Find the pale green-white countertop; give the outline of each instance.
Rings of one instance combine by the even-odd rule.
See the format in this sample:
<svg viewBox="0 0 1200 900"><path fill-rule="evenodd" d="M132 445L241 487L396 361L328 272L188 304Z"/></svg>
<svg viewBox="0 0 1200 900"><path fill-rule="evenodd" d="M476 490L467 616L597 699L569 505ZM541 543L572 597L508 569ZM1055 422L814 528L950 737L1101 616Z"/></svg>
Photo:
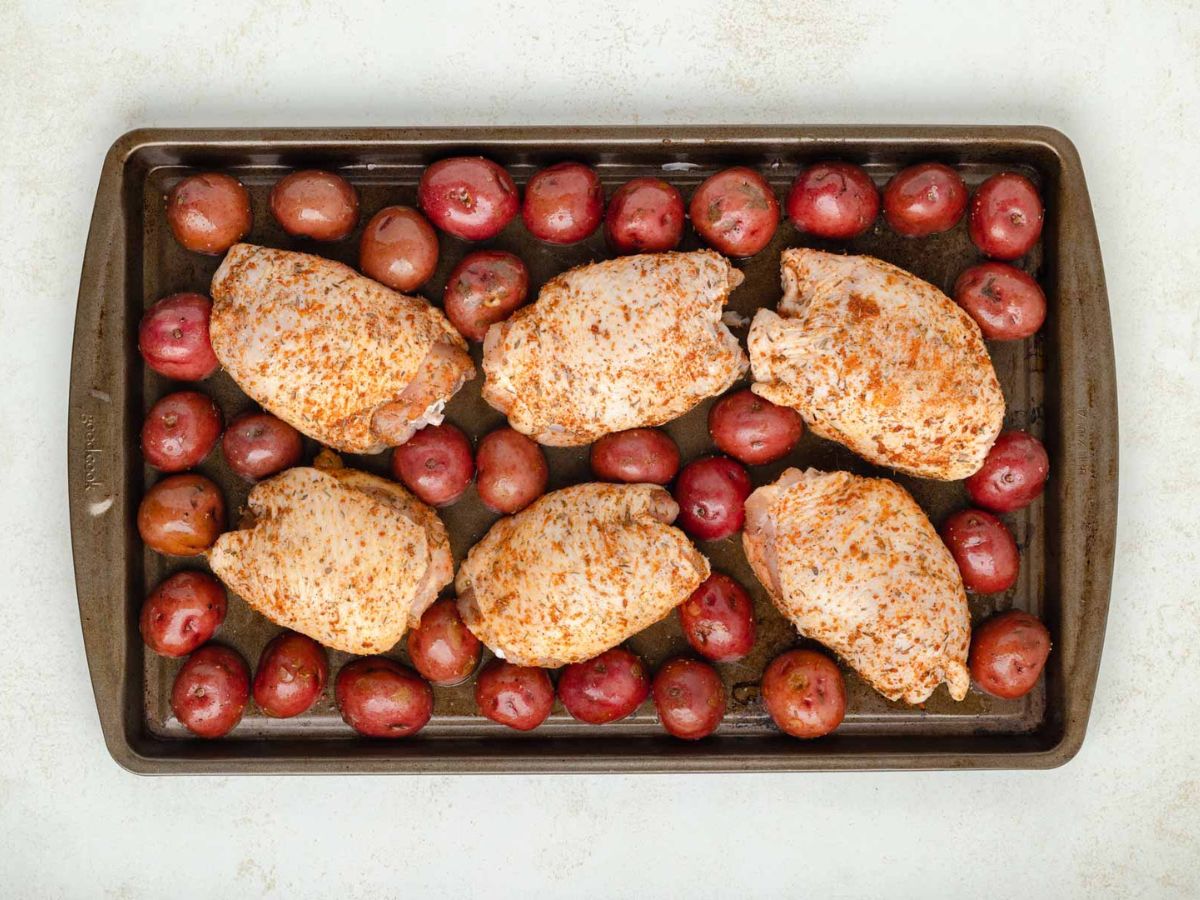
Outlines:
<svg viewBox="0 0 1200 900"><path fill-rule="evenodd" d="M0 893L7 897L715 897L1183 897L1200 895L1200 497L1195 456L1200 439L1200 9L1193 3L674 2L266 3L67 3L0 1L0 498ZM1107 641L1089 736L1076 760L1053 772L682 777L138 778L119 770L103 747L86 668L73 587L64 480L68 368L79 268L102 156L116 136L135 126L576 123L787 123L1042 123L1060 128L1076 142L1084 162L1104 252L1115 334L1122 431L1118 558Z"/></svg>

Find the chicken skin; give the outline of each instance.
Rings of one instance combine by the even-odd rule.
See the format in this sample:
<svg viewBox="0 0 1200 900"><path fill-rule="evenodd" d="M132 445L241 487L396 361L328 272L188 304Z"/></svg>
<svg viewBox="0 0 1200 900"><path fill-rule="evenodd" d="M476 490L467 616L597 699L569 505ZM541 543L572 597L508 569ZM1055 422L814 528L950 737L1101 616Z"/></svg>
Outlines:
<svg viewBox="0 0 1200 900"><path fill-rule="evenodd" d="M497 655L519 665L553 667L590 659L661 619L682 602L710 574L709 563L680 530L670 526L679 510L667 490L655 485L585 483L546 494L518 514L498 521L461 564L456 582L460 611L468 628Z"/></svg>
<svg viewBox="0 0 1200 900"><path fill-rule="evenodd" d="M745 371L747 358L722 320L723 305L744 276L723 257L710 251L629 256L572 269L545 283L536 302L490 328L484 343L485 400L506 414L513 428L548 446L573 446L589 443L606 434L641 426L657 426L683 414L705 398L722 393Z"/></svg>
<svg viewBox="0 0 1200 900"><path fill-rule="evenodd" d="M359 274L347 266L315 256L238 243L231 248L213 278L210 335L217 358L245 393L272 413L321 443L346 452L372 453L406 442L419 427L442 422L441 410L463 383L475 375L465 342L441 312L420 298L399 294Z"/></svg>
<svg viewBox="0 0 1200 900"><path fill-rule="evenodd" d="M762 308L755 314L748 338L755 393L772 402L796 409L815 434L840 442L873 463L918 476L944 480L964 479L978 470L1002 426L1005 401L978 326L967 313L935 287L909 273L871 257L838 255L809 249L789 249L782 254L783 297L777 313Z"/></svg>
<svg viewBox="0 0 1200 900"><path fill-rule="evenodd" d="M971 623L966 596L956 563L921 509L905 490L888 479L864 478L845 472L787 469L774 484L756 489L747 500L743 545L750 564L777 607L803 634L828 646L886 698L916 704L925 701L943 680L956 701L965 697L970 681L967 665Z"/></svg>
<svg viewBox="0 0 1200 900"><path fill-rule="evenodd" d="M254 486L248 498L251 520L240 529L222 534L207 555L211 569L230 589L274 623L298 631L331 648L357 654L385 653L420 617L454 575L447 531L435 512L394 482L360 471L342 467L337 457L325 450L314 468L295 467Z"/></svg>

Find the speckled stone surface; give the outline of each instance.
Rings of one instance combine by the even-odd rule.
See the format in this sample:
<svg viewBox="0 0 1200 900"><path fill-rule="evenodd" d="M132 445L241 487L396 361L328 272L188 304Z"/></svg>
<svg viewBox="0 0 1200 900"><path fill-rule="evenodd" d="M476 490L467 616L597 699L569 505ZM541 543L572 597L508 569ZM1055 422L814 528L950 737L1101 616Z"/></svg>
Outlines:
<svg viewBox="0 0 1200 900"><path fill-rule="evenodd" d="M5 361L0 434L0 620L6 624L0 680L0 893L14 897L398 896L681 897L1196 896L1200 891L1200 609L1199 494L1191 453L1200 436L1200 301L1192 284L1200 262L1200 207L1192 187L1200 153L1200 10L1186 2L1136 5L1017 3L953 14L942 4L848 3L459 4L207 4L203 14L152 3L93 4L94 10L11 0L0 4L0 357ZM1082 152L1105 257L1115 336L1122 420L1121 509L1109 630L1089 735L1078 757L1063 769L1039 772L739 776L140 779L120 771L104 750L88 680L73 589L64 476L68 361L80 264L100 162L113 138L138 125L262 125L790 122L1045 123L1066 131Z"/></svg>

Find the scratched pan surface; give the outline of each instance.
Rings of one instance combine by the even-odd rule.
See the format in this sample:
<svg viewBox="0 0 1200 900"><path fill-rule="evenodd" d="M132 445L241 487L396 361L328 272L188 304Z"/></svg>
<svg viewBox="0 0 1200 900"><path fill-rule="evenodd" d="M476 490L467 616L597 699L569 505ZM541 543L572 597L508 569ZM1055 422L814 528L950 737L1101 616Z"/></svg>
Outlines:
<svg viewBox="0 0 1200 900"><path fill-rule="evenodd" d="M118 139L104 163L81 279L71 379L68 474L78 598L91 673L106 744L119 764L142 773L543 771L667 771L1047 767L1070 760L1083 739L1101 653L1114 551L1117 427L1112 344L1100 252L1080 160L1066 137L1043 128L813 127L622 129L261 130L137 131ZM765 173L781 199L799 166L831 156L865 164L880 187L902 165L933 158L955 165L971 187L1001 169L1019 170L1038 182L1047 205L1042 243L1018 264L1044 284L1051 309L1044 329L1032 340L989 345L1008 405L1005 427L1028 428L1047 444L1053 472L1044 498L1006 518L1022 550L1021 577L1008 594L971 597L972 621L1014 606L1044 617L1056 644L1041 684L1023 700L1003 701L975 692L955 704L942 686L921 709L887 702L847 669L847 719L834 735L808 743L782 737L769 723L755 687L767 660L799 642L793 629L773 610L746 563L737 538L700 545L715 567L739 579L753 594L760 626L757 647L744 661L719 667L730 691L729 713L716 736L695 744L671 740L658 726L651 703L623 722L596 728L573 721L559 706L544 726L526 735L503 729L475 715L471 684L435 690L435 717L418 737L393 742L358 739L339 718L329 688L311 712L291 720L271 720L252 707L226 740L192 739L170 713L168 695L179 662L146 652L137 632L137 614L145 594L169 572L204 564L161 557L141 546L134 523L138 500L158 476L142 462L136 440L145 410L177 385L145 369L135 346L141 312L165 293L205 291L220 260L186 252L169 236L162 196L178 179L201 168L231 171L249 187L255 209L251 242L320 254L355 265L360 227L347 241L325 244L288 238L268 215L266 198L275 179L295 167L339 170L361 191L363 222L384 204L415 204L415 186L423 166L438 158L479 152L503 163L521 185L541 165L572 158L598 166L608 192L635 175L660 174L688 195L704 177L730 164L750 164ZM919 240L902 239L880 223L850 242L814 242L783 223L769 249L739 264L747 276L729 305L746 316L779 300L778 252L801 245L879 256L948 290L961 269L979 260L962 223L949 233ZM496 240L472 246L442 234L439 270L420 293L439 304L447 272L470 248L492 246L516 252L531 268L531 290L565 268L609 256L600 234L566 249L538 243L517 218ZM786 465L878 472L839 445L807 435L786 460L750 470L755 485L771 481ZM217 636L253 664L278 629L231 595L228 617ZM444 513L457 562L495 520L472 490ZM453 398L446 415L476 440L504 420L480 399L478 378ZM896 476L936 522L967 503L963 485ZM628 641L653 666L687 648L674 614ZM710 401L666 426L688 460L711 449L705 422ZM547 449L553 488L588 479L587 449ZM198 468L222 486L233 518L249 492L216 452ZM201 385L230 418L252 405L223 372ZM349 464L384 473L388 455L348 458ZM334 652L333 673L349 658ZM690 230L683 249L699 246ZM403 641L390 655L405 660Z"/></svg>

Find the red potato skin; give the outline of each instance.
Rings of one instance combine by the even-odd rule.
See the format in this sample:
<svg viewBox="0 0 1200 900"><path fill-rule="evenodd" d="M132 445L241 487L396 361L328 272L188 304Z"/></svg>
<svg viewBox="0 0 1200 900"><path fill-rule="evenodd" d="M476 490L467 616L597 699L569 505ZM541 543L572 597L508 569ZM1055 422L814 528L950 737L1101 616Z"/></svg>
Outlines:
<svg viewBox="0 0 1200 900"><path fill-rule="evenodd" d="M968 591L980 593L999 593L1007 590L1015 584L1019 571L1019 552L1014 539L1004 523L991 513L975 509L966 509L953 514L943 524L940 534L959 567L963 582Z"/></svg>
<svg viewBox="0 0 1200 900"><path fill-rule="evenodd" d="M683 468L676 482L674 494L681 511L676 524L696 539L708 541L723 539L741 530L745 521L744 504L753 487L744 467L725 456L714 456L693 461Z"/></svg>
<svg viewBox="0 0 1200 900"><path fill-rule="evenodd" d="M241 719L249 694L250 686L249 671L245 662L236 651L218 644L207 644L198 650L184 662L174 680L171 696L171 707L176 718L192 733L203 738L219 738L231 731Z"/></svg>
<svg viewBox="0 0 1200 900"><path fill-rule="evenodd" d="M579 163L565 162L554 165L535 173L526 185L522 211L522 216L527 229L540 240L555 244L572 244L591 235L601 223L604 211L604 192L599 176L592 167Z"/></svg>
<svg viewBox="0 0 1200 900"><path fill-rule="evenodd" d="M545 492L549 476L547 464L541 447L528 437L510 428L502 428L488 434L481 440L476 454L477 474L477 490L481 500L490 510L508 515L515 513L526 507Z"/></svg>
<svg viewBox="0 0 1200 900"><path fill-rule="evenodd" d="M257 706L270 717L289 718L302 714L312 707L323 691L328 680L328 660L324 649L315 640L295 632L287 631L278 635L268 643L261 654L253 682L252 695Z"/></svg>
<svg viewBox="0 0 1200 900"><path fill-rule="evenodd" d="M360 734L370 737L395 738L411 736L421 730L432 716L433 696L431 687L413 671L385 657L376 656L356 659L342 667L335 680L335 699L344 721Z"/></svg>
<svg viewBox="0 0 1200 900"><path fill-rule="evenodd" d="M720 399L710 410L708 421L709 432L717 448L748 465L761 465L779 460L792 451L803 435L803 420L795 410L774 404L746 389L730 394Z"/></svg>
<svg viewBox="0 0 1200 900"><path fill-rule="evenodd" d="M199 381L211 376L220 366L212 347L209 335L211 301L203 295L196 293L178 293L163 298L157 302L144 314L139 326L138 347L146 365L159 374L176 380Z"/></svg>
<svg viewBox="0 0 1200 900"><path fill-rule="evenodd" d="M650 483L665 485L675 477L680 467L680 453L677 445L667 434L655 428L638 428L603 436L594 443L590 452L590 464L595 477L607 481L629 483Z"/></svg>
<svg viewBox="0 0 1200 900"><path fill-rule="evenodd" d="M409 441L393 450L391 458L391 474L424 502L439 508L454 504L469 487L474 477L475 468L470 441L462 431L451 423L445 422L439 425L426 427L416 432Z"/></svg>
<svg viewBox="0 0 1200 900"><path fill-rule="evenodd" d="M227 609L227 599L224 589L214 577L203 572L183 571L169 576L154 589L143 604L139 619L139 630L146 645L157 654L170 657L185 657L210 640L225 618Z"/></svg>
<svg viewBox="0 0 1200 900"><path fill-rule="evenodd" d="M452 235L470 241L486 240L498 235L519 211L519 196L516 184L504 168L481 157L457 157L436 162L425 169L418 184L418 199L421 209L434 225Z"/></svg>
<svg viewBox="0 0 1200 900"><path fill-rule="evenodd" d="M454 268L447 281L443 301L445 312L450 321L463 336L472 341L483 341L489 326L506 319L525 302L528 293L529 275L527 267L518 257L508 252L489 250L470 253Z"/></svg>
<svg viewBox="0 0 1200 900"><path fill-rule="evenodd" d="M1051 649L1050 635L1044 624L1035 617L1023 611L1012 610L993 617L974 630L968 664L973 680L984 692L1006 699L1016 699L1025 695L1035 686L1042 672Z"/></svg>
<svg viewBox="0 0 1200 900"><path fill-rule="evenodd" d="M272 215L289 235L323 241L336 241L347 237L357 224L359 215L359 198L356 190L347 180L334 173L321 170L303 170L288 174L275 183L270 195L269 204Z"/></svg>
<svg viewBox="0 0 1200 900"><path fill-rule="evenodd" d="M693 195L689 209L691 221L705 243L727 256L748 257L757 254L769 244L777 229L780 218L779 204L771 187L759 173L747 167L733 167L713 175L701 184Z"/></svg>
<svg viewBox="0 0 1200 900"><path fill-rule="evenodd" d="M604 230L607 244L617 254L664 252L676 249L682 239L685 219L685 207L680 191L659 178L641 177L633 179L620 187L610 200L606 214Z"/></svg>
<svg viewBox="0 0 1200 900"><path fill-rule="evenodd" d="M252 482L265 478L296 465L303 455L303 438L296 429L267 412L249 412L238 417L230 424L222 438L222 451L229 466L239 477Z"/></svg>
<svg viewBox="0 0 1200 900"><path fill-rule="evenodd" d="M844 718L846 700L843 678L837 666L824 654L810 650L791 650L780 655L769 664L762 677L761 688L764 704L775 723L784 733L797 738L808 739L820 737L833 732Z"/></svg>
<svg viewBox="0 0 1200 900"><path fill-rule="evenodd" d="M968 224L969 236L978 249L989 257L1002 260L1013 260L1025 255L1037 243L1043 227L1044 211L1040 196L1030 180L1019 174L1006 172L991 176L977 190L971 200Z"/></svg>
<svg viewBox="0 0 1200 900"><path fill-rule="evenodd" d="M980 470L966 480L965 485L973 504L995 512L1010 512L1026 507L1042 494L1049 472L1049 458L1043 445L1038 439L1023 431L1015 430L1002 433L990 449Z"/></svg>
<svg viewBox="0 0 1200 900"><path fill-rule="evenodd" d="M732 662L743 658L752 650L756 636L756 627L752 601L741 585L725 574L714 571L678 608L682 629L689 644L696 652L715 662Z"/></svg>
<svg viewBox="0 0 1200 900"><path fill-rule="evenodd" d="M211 547L223 529L225 522L225 505L220 489L210 480L197 474L179 474L166 477L154 485L143 498L138 509L137 522L139 533L144 543L152 549L165 555L186 557L200 554Z"/></svg>
<svg viewBox="0 0 1200 900"><path fill-rule="evenodd" d="M716 730L724 716L727 704L727 695L720 677L712 666L695 660L679 658L666 662L654 676L652 694L661 723L666 731L674 737L686 740L698 740L708 736Z"/></svg>
<svg viewBox="0 0 1200 900"><path fill-rule="evenodd" d="M166 199L166 218L176 241L187 250L207 254L221 254L251 231L253 219L249 195L244 186L235 178L227 174L210 172L190 176L181 180L168 193Z"/></svg>
<svg viewBox="0 0 1200 900"><path fill-rule="evenodd" d="M475 686L475 698L478 709L486 718L519 731L529 731L541 725L552 711L555 695L554 687L546 670L534 667L516 666L504 660L496 659L489 663L480 673Z"/></svg>
<svg viewBox="0 0 1200 900"><path fill-rule="evenodd" d="M216 404L206 395L193 391L183 391L170 394L162 398L151 407L141 430L141 449L147 463L163 472L171 473L184 471L197 465L209 455L221 434L222 416Z"/></svg>
<svg viewBox="0 0 1200 900"><path fill-rule="evenodd" d="M481 654L481 643L466 627L458 612L456 601L452 599L443 599L436 602L425 611L417 628L409 632L407 646L411 662L421 676L435 685L453 685L465 681L476 670Z"/></svg>
<svg viewBox="0 0 1200 900"><path fill-rule="evenodd" d="M1040 329L1046 317L1047 307L1045 294L1035 280L1023 271L1005 263L989 262L967 268L961 273L954 286L954 299L979 325L984 337L989 340L1018 340L1032 336Z"/></svg>
<svg viewBox="0 0 1200 900"><path fill-rule="evenodd" d="M809 167L798 174L790 190L786 203L787 214L799 231L829 239L848 239L858 236L869 229L878 215L880 206L879 193L867 172L859 166L843 162L823 162Z"/></svg>
<svg viewBox="0 0 1200 900"><path fill-rule="evenodd" d="M908 237L922 237L944 232L953 228L965 213L969 197L967 188L961 177L951 167L938 163L930 162L908 167L896 174L887 184L883 196L883 214L890 227L898 233Z"/></svg>
<svg viewBox="0 0 1200 900"><path fill-rule="evenodd" d="M360 239L359 250L360 270L368 277L394 290L408 293L416 290L432 276L437 266L440 249L437 235L430 223L416 210L405 206L393 205L379 210L368 222Z"/></svg>
<svg viewBox="0 0 1200 900"><path fill-rule="evenodd" d="M606 724L626 717L639 707L650 695L650 681L643 661L630 651L618 647L609 650L591 660L569 665L563 669L558 685L558 697L570 714L578 720L595 725Z"/></svg>

